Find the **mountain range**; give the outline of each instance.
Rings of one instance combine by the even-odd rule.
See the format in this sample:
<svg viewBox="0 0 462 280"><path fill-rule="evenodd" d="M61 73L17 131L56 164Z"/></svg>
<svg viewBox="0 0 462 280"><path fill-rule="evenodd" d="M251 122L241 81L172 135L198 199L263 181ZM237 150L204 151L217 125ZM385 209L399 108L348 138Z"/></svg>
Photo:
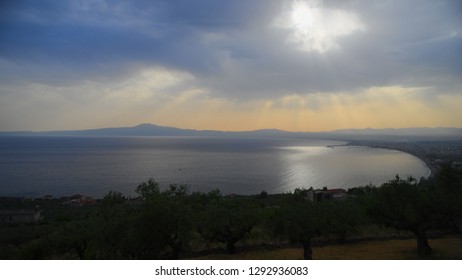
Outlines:
<svg viewBox="0 0 462 280"><path fill-rule="evenodd" d="M41 132L29 131L20 131L0 132L0 136L166 136L227 137L274 137L327 139L338 140L392 140L396 141L415 140L462 140L462 128L444 128L440 127L436 128L421 128L377 129L368 128L362 129L346 129L323 132L292 132L274 129L268 129L234 132L214 130L204 130L184 129L173 127L155 125L146 123L130 127L106 128L82 130L39 131Z"/></svg>

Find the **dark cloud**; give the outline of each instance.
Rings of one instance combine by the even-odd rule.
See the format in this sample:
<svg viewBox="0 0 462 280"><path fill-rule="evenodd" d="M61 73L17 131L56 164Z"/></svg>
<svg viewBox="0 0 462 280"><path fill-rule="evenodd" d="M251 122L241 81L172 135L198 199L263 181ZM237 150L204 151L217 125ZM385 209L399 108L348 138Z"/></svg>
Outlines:
<svg viewBox="0 0 462 280"><path fill-rule="evenodd" d="M43 64L53 77L57 77L60 82L64 78L58 73L52 73L56 64L71 64L75 71L75 76L96 76L98 69L107 70L102 65L121 69L128 65L139 64L149 65L154 64L190 71L194 73L213 72L221 64L217 59L217 54L223 47L229 50L229 46L221 45L216 49L203 40L206 33L222 34L245 28L268 15L267 10L273 4L266 0L263 6L261 1L172 1L40 1L15 1L3 7L0 33L1 37L0 56L5 59L30 63ZM237 45L245 42L234 43L234 49L230 51L235 55L245 54L246 47Z"/></svg>
<svg viewBox="0 0 462 280"><path fill-rule="evenodd" d="M223 91L257 96L262 93L270 96L291 93L302 93L332 91L352 91L361 88L397 85L420 87L419 86L440 88L452 83L457 83L461 76L462 56L460 45L462 38L462 28L459 5L452 1L370 1L364 2L350 1L326 1L326 7L343 8L357 14L364 24L366 31L338 38L337 42L341 46L340 50L321 54L313 52L309 53L302 53L281 43L285 34L281 34L279 41L271 41L272 34L262 32L254 39L263 41L260 55L253 60L235 60L236 65L241 63L245 66L235 68L237 73L227 73L230 75L213 76L210 82L221 84L213 87ZM234 83L226 83L231 79Z"/></svg>
<svg viewBox="0 0 462 280"><path fill-rule="evenodd" d="M456 81L462 74L462 30L460 1L323 1L325 8L344 10L356 14L366 30L334 39L341 48L323 53L300 51L286 42L290 30L274 27L274 21L285 8L290 7L290 1L220 1L210 0L106 1L83 1L2 1L0 25L0 58L21 65L11 69L8 79L16 75L22 79L36 79L49 83L104 77L118 77L137 67L161 66L190 72L197 77L197 86L206 87L214 94L240 99L280 96L286 94L331 91L345 91L374 86L399 85L420 86L436 86Z"/></svg>

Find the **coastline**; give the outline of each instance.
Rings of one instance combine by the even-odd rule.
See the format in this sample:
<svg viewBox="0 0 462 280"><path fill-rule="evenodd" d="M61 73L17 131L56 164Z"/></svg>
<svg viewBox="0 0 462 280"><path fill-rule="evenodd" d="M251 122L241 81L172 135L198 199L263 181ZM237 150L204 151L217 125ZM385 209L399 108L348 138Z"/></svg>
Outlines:
<svg viewBox="0 0 462 280"><path fill-rule="evenodd" d="M411 148L410 145L399 143L375 142L371 141L351 141L344 146L364 146L372 148L376 148L392 150L403 152L411 155L417 158L422 161L425 166L429 169L429 173L428 178L432 177L438 172L439 168L438 164L425 155L424 153L420 152L416 149Z"/></svg>

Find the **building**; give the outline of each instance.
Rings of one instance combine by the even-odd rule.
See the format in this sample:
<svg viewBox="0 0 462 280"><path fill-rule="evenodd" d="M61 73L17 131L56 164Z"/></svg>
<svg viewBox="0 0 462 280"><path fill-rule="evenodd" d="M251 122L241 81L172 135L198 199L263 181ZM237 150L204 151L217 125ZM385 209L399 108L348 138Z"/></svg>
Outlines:
<svg viewBox="0 0 462 280"><path fill-rule="evenodd" d="M90 196L86 196L78 194L77 194L70 197L64 203L63 201L63 205L76 206L81 206L92 205L96 204L96 199L95 199Z"/></svg>
<svg viewBox="0 0 462 280"><path fill-rule="evenodd" d="M41 210L0 210L0 222L3 223L38 223L42 217L41 216Z"/></svg>
<svg viewBox="0 0 462 280"><path fill-rule="evenodd" d="M307 194L307 199L310 201L315 202L319 202L327 200L342 200L348 197L346 190L342 189L332 189L322 188L324 189L309 190Z"/></svg>

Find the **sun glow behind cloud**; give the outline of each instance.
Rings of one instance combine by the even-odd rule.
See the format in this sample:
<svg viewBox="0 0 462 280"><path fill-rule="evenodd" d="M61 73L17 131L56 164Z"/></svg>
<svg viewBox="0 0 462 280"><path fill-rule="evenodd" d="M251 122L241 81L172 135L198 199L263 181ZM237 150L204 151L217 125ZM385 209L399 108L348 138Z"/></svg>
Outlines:
<svg viewBox="0 0 462 280"><path fill-rule="evenodd" d="M313 51L323 53L341 48L337 41L341 37L350 35L356 32L364 32L366 28L357 15L352 12L337 9L327 8L323 6L322 1L312 1L294 0L290 6L277 20L275 26L281 28L291 30L286 42L295 46L300 50L309 52Z"/></svg>

